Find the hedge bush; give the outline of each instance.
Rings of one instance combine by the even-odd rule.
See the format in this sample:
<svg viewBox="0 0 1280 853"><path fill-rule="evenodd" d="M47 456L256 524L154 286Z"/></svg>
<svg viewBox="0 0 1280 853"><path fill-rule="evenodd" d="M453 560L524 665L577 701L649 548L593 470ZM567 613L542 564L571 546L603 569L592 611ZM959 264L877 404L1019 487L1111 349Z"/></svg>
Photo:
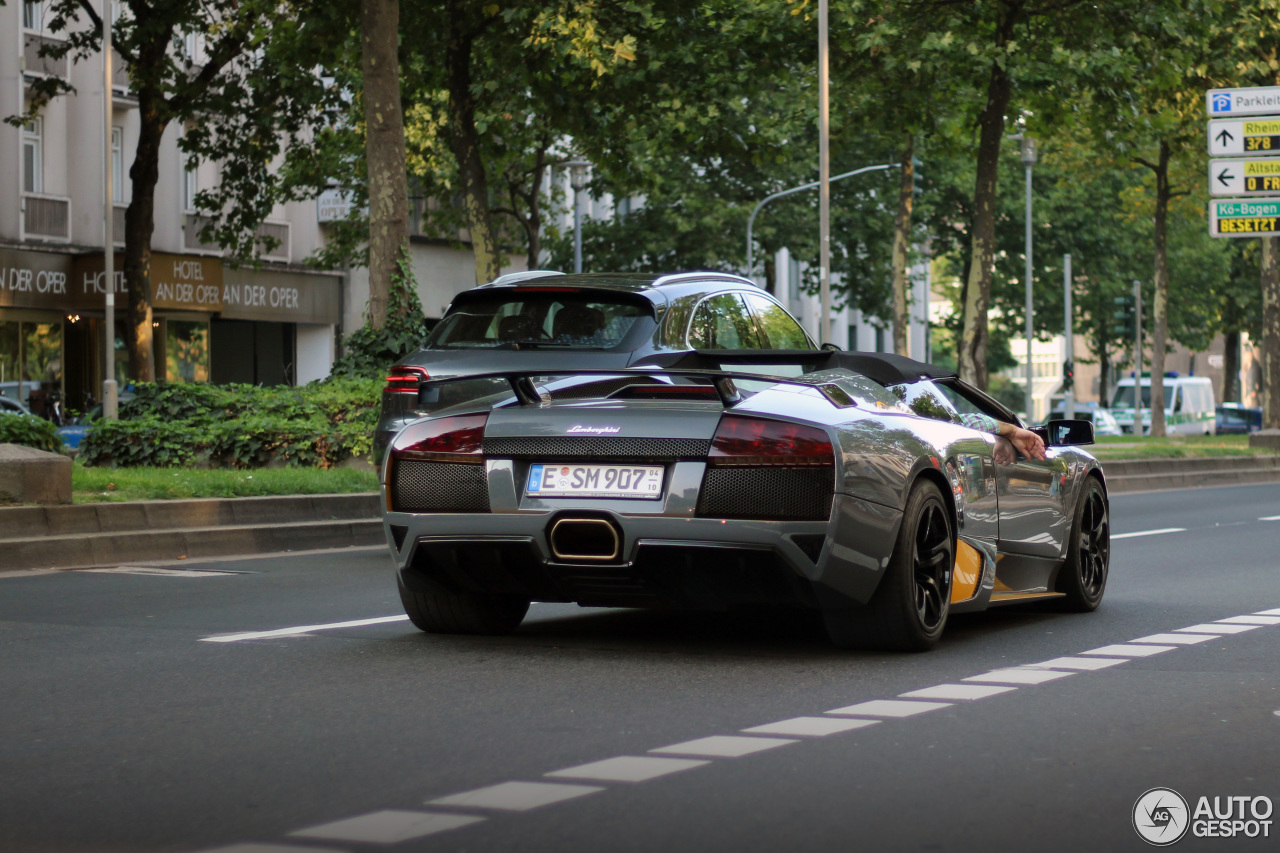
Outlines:
<svg viewBox="0 0 1280 853"><path fill-rule="evenodd" d="M65 449L62 440L55 432L56 426L50 421L22 414L0 413L0 444L16 444L53 452L59 452Z"/></svg>
<svg viewBox="0 0 1280 853"><path fill-rule="evenodd" d="M183 466L251 468L279 465L329 468L351 457L366 457L371 451L380 402L381 380L340 378L298 387L264 388L250 385L142 384L135 387L135 397L120 406L120 419L96 421L80 445L82 459L87 466L133 467L142 466L166 467Z"/></svg>

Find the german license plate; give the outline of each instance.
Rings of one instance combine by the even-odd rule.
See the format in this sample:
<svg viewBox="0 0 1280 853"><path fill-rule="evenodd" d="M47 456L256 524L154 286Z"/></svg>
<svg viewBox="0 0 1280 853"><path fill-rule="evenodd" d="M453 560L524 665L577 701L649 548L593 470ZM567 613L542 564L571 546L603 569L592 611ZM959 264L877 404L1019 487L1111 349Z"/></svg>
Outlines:
<svg viewBox="0 0 1280 853"><path fill-rule="evenodd" d="M527 495L532 496L561 497L594 497L660 499L664 466L604 464L561 464L539 463L531 465L527 485Z"/></svg>

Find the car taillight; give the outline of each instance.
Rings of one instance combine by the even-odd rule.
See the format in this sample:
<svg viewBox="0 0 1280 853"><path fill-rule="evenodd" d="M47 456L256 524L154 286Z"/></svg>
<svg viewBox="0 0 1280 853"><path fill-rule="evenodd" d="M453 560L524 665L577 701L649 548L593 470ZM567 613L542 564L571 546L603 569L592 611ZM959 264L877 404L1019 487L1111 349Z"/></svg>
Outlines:
<svg viewBox="0 0 1280 853"><path fill-rule="evenodd" d="M720 467L770 467L774 466L803 467L834 466L834 449L826 432L815 427L772 420L738 416L725 416L721 420L713 439L708 461L710 465Z"/></svg>
<svg viewBox="0 0 1280 853"><path fill-rule="evenodd" d="M417 395L419 390L419 383L429 379L429 375L425 368L406 366L392 368L386 379L387 384L383 390L383 394L412 394Z"/></svg>
<svg viewBox="0 0 1280 853"><path fill-rule="evenodd" d="M456 416L420 421L405 427L395 438L391 446L391 454L398 459L439 459L449 457L446 461L482 464L481 449L487 414L474 415Z"/></svg>

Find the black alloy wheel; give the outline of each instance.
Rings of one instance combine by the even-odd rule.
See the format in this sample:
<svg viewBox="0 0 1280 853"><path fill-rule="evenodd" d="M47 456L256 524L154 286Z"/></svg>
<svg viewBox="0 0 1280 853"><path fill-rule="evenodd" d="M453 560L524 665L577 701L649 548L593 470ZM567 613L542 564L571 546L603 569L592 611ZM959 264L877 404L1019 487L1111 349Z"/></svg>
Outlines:
<svg viewBox="0 0 1280 853"><path fill-rule="evenodd" d="M1075 612L1088 612L1096 609L1102 600L1109 572L1110 542L1110 528L1108 503L1102 486L1096 478L1088 477L1083 487L1069 544L1067 558L1059 571L1057 590L1067 597L1061 601L1065 609Z"/></svg>
<svg viewBox="0 0 1280 853"><path fill-rule="evenodd" d="M942 635L948 617L955 559L954 518L939 486L927 479L920 479L913 485L904 509L892 556L877 589L865 607L822 611L828 637L839 647L907 651L925 651L933 647Z"/></svg>
<svg viewBox="0 0 1280 853"><path fill-rule="evenodd" d="M927 504L917 526L913 559L914 593L917 615L921 627L928 633L940 628L947 615L954 562L950 532L945 515L946 508L939 500Z"/></svg>

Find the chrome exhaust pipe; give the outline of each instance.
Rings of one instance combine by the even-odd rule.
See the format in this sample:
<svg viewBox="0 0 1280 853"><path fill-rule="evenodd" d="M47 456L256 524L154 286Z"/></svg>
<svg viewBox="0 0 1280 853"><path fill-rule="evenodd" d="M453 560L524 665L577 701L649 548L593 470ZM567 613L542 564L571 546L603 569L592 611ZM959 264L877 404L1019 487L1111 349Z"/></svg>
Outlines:
<svg viewBox="0 0 1280 853"><path fill-rule="evenodd" d="M554 522L549 533L549 542L552 553L558 560L574 562L579 561L603 562L614 561L619 557L621 542L617 531L611 523L603 519L593 518L562 518Z"/></svg>

